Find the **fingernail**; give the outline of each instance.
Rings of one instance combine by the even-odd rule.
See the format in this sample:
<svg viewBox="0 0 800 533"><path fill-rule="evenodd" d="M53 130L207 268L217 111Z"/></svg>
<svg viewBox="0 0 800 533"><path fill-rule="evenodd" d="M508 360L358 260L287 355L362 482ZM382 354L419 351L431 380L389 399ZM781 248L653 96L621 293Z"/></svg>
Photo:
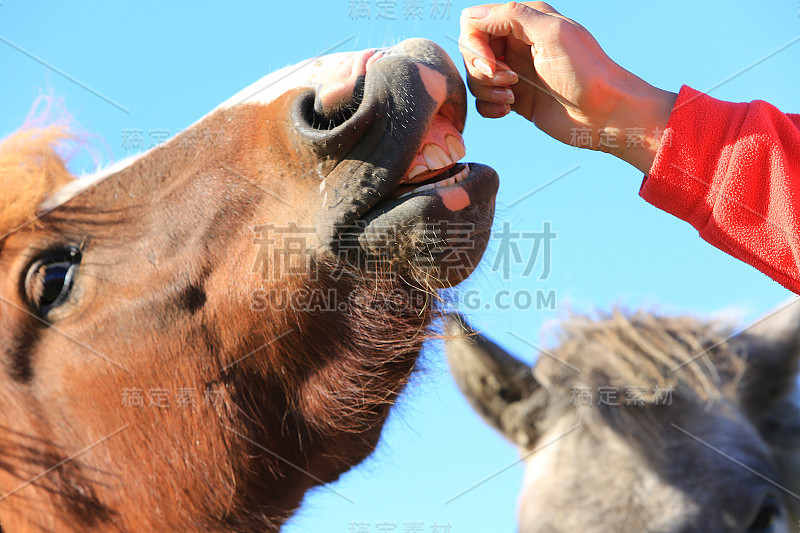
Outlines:
<svg viewBox="0 0 800 533"><path fill-rule="evenodd" d="M490 94L493 100L498 103L512 104L515 100L514 93L509 89L501 89L493 89Z"/></svg>
<svg viewBox="0 0 800 533"><path fill-rule="evenodd" d="M504 112L502 113L505 115L509 114L511 112L511 108L509 104L504 104L503 107Z"/></svg>
<svg viewBox="0 0 800 533"><path fill-rule="evenodd" d="M482 73L488 77L493 79L494 75L489 65L485 61L480 58L474 58L473 63L474 67L478 69Z"/></svg>
<svg viewBox="0 0 800 533"><path fill-rule="evenodd" d="M497 82L501 82L504 84L512 85L519 82L519 78L517 74L513 71L508 70L506 71L502 71L495 74L495 78Z"/></svg>
<svg viewBox="0 0 800 533"><path fill-rule="evenodd" d="M480 5L467 8L462 10L462 14L469 18L476 18L474 19L484 18L489 12L489 8L484 5Z"/></svg>

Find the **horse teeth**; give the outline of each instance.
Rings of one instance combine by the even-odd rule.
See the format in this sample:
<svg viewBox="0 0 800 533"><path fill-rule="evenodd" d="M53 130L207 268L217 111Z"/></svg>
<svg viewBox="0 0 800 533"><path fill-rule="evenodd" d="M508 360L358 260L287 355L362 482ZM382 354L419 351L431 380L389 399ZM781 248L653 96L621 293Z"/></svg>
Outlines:
<svg viewBox="0 0 800 533"><path fill-rule="evenodd" d="M454 161L458 161L466 155L465 147L463 143L460 139L453 135L445 135L445 140L449 150L450 156Z"/></svg>
<svg viewBox="0 0 800 533"><path fill-rule="evenodd" d="M466 163L463 168L459 173L448 178L440 181L420 186L397 197L396 199L400 199L415 193L436 188L442 188L454 185L464 180L470 171L469 167Z"/></svg>
<svg viewBox="0 0 800 533"><path fill-rule="evenodd" d="M411 192L421 192L427 190L429 190L435 188L436 184L434 183L430 183L432 184L427 184L416 188Z"/></svg>
<svg viewBox="0 0 800 533"><path fill-rule="evenodd" d="M418 166L413 167L409 173L407 179L412 179L419 175L428 171L429 171L429 168L425 166L421 165L416 165Z"/></svg>
<svg viewBox="0 0 800 533"><path fill-rule="evenodd" d="M440 188L446 187L455 184L455 177L453 176L451 177L435 183L435 187Z"/></svg>
<svg viewBox="0 0 800 533"><path fill-rule="evenodd" d="M464 180L469 173L470 170L468 165L465 164L464 169L454 176L453 177L456 183L458 183Z"/></svg>
<svg viewBox="0 0 800 533"><path fill-rule="evenodd" d="M441 169L453 164L454 162L446 152L439 146L431 143L430 143L425 145L422 151L422 155L429 169L434 170Z"/></svg>
<svg viewBox="0 0 800 533"><path fill-rule="evenodd" d="M438 185L436 183L433 183L429 184L423 185L403 194L397 197L397 199L399 199L414 193L421 192L427 190L429 190L434 188Z"/></svg>

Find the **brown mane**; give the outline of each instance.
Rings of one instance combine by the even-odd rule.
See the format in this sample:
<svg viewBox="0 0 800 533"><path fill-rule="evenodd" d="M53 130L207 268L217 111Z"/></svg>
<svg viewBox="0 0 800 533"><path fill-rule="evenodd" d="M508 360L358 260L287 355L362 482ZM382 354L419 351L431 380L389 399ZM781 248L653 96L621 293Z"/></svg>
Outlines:
<svg viewBox="0 0 800 533"><path fill-rule="evenodd" d="M23 128L0 142L0 189L4 198L0 204L0 236L18 228L34 218L41 203L53 190L73 179L56 150L59 143L72 138L65 125L53 125L41 128Z"/></svg>

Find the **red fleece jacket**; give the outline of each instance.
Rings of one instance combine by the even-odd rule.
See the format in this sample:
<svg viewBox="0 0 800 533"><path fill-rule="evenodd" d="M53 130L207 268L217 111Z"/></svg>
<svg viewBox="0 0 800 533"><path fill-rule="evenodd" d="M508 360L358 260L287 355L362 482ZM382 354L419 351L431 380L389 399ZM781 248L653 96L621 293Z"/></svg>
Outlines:
<svg viewBox="0 0 800 533"><path fill-rule="evenodd" d="M640 189L640 194L646 201L692 224L705 240L727 253L752 265L795 293L800 294L800 133L800 115L782 113L766 102L736 103L724 102L684 86L672 111L654 162Z"/></svg>

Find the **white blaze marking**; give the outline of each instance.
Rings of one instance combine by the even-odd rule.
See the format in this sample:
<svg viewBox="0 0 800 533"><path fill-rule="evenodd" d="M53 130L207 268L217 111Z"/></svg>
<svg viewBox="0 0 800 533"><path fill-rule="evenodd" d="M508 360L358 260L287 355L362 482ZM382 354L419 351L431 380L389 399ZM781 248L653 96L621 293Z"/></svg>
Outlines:
<svg viewBox="0 0 800 533"><path fill-rule="evenodd" d="M187 131L193 128L214 112L231 108L240 103L253 103L268 104L290 90L301 87L316 87L323 77L347 61L350 57L364 52L358 51L331 54L285 67L266 76L233 96L184 130ZM89 175L80 177L64 186L45 199L39 206L39 212L45 212L53 209L72 199L96 185L108 177L125 169L152 150L153 149L131 156ZM444 99L443 95L437 99L435 85L441 86L441 93L445 91L444 82L434 81L431 74L423 75L427 90L440 104ZM177 137L177 135L158 146L165 146ZM428 71L442 77L439 73L425 67Z"/></svg>
<svg viewBox="0 0 800 533"><path fill-rule="evenodd" d="M422 80L426 90L435 101L438 108L444 102L447 95L447 82L445 76L441 73L425 65L417 63L417 66Z"/></svg>
<svg viewBox="0 0 800 533"><path fill-rule="evenodd" d="M106 178L123 170L128 167L151 151L151 149L144 152L127 157L104 168L102 168L91 174L79 177L63 186L59 189L50 195L40 204L38 210L40 214L54 209L79 195L98 184Z"/></svg>
<svg viewBox="0 0 800 533"><path fill-rule="evenodd" d="M238 93L221 104L215 109L228 109L240 103L258 103L265 104L271 102L289 90L301 87L313 87L320 83L322 76L340 65L351 56L362 52L341 52L314 59L303 61L299 63L285 67L266 76Z"/></svg>

